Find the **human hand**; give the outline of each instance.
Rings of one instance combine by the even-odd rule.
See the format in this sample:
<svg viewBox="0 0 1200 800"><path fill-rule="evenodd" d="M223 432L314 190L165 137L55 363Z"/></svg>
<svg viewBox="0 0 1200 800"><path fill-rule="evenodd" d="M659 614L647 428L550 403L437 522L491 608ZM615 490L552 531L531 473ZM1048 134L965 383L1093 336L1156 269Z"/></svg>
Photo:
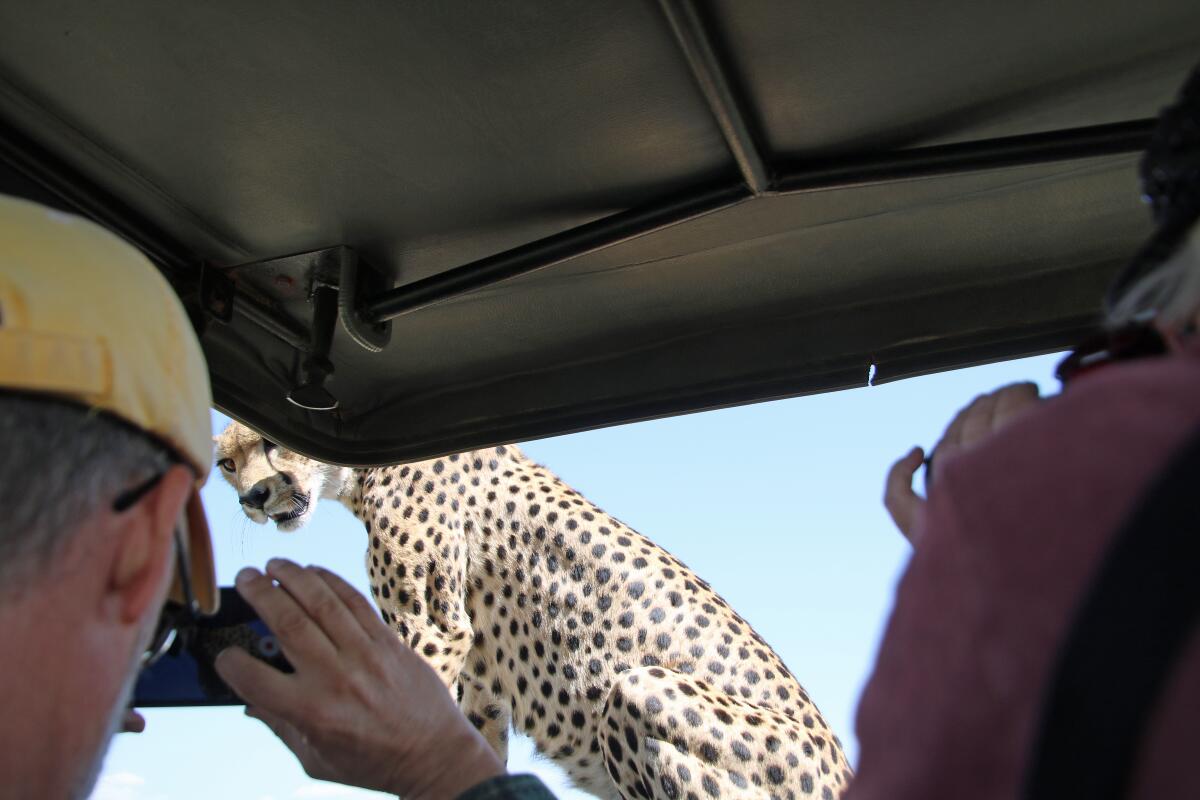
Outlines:
<svg viewBox="0 0 1200 800"><path fill-rule="evenodd" d="M285 559L269 561L266 576L249 567L237 575L237 589L274 633L295 672L286 675L236 647L223 650L214 663L219 674L247 703L246 714L264 722L295 753L310 777L417 798L452 798L485 779L504 773L504 764L458 709L435 672L385 625L366 599L341 579L321 568L303 568Z"/></svg>
<svg viewBox="0 0 1200 800"><path fill-rule="evenodd" d="M1021 413L1040 401L1038 387L1032 383L1016 383L977 397L954 417L930 458L930 469L933 474L927 476L927 484L934 484L942 466L954 454L971 448L1008 424ZM884 505L900 532L915 545L919 527L918 523L925 501L912 487L913 477L924 461L924 451L917 446L891 466L885 484Z"/></svg>
<svg viewBox="0 0 1200 800"><path fill-rule="evenodd" d="M971 448L1008 424L1022 412L1041 401L1036 383L1024 382L1007 385L988 394L978 396L955 416L935 448L931 460L932 464L943 463L954 454ZM934 473L935 481L938 470L935 466Z"/></svg>

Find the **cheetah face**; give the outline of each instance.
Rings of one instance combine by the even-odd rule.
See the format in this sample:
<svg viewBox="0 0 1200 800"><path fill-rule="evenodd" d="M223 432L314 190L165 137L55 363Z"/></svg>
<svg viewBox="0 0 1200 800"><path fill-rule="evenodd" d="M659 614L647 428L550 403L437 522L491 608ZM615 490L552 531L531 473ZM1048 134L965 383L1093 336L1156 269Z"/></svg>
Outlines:
<svg viewBox="0 0 1200 800"><path fill-rule="evenodd" d="M278 446L240 423L232 422L216 439L216 464L222 475L237 491L243 512L256 523L263 524L269 519L275 522L278 529L287 532L298 530L310 519L320 497L337 497L350 479L351 469L324 464Z"/></svg>

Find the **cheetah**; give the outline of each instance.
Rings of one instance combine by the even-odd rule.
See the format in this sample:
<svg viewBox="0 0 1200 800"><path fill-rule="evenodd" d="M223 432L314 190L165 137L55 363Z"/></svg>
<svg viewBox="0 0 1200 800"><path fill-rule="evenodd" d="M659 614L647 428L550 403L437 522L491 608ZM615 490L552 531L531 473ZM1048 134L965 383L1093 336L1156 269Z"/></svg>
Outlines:
<svg viewBox="0 0 1200 800"><path fill-rule="evenodd" d="M319 498L340 501L365 525L370 588L384 620L435 669L466 715L505 761L510 726L531 736L539 752L563 767L576 786L600 798L742 798L785 799L839 796L852 777L842 746L797 680L762 638L706 584L677 559L591 503L514 446L502 446L403 465L358 469L327 465L290 452L236 422L217 437L217 466L237 491L244 513L255 522L273 521L283 531L296 531L309 519Z"/></svg>

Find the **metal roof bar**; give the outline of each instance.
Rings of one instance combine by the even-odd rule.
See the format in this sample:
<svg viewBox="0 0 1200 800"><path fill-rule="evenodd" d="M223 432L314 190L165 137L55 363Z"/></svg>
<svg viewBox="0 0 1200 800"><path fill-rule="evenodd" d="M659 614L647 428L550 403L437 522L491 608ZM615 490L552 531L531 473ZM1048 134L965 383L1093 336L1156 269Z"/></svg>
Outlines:
<svg viewBox="0 0 1200 800"><path fill-rule="evenodd" d="M1144 148L1156 121L1151 119L896 151L794 169L777 176L770 193L786 194L838 189L1000 168L1138 152ZM362 317L370 323L388 320L489 285L573 259L741 202L752 196L744 186L720 189L623 212L387 291L369 301L362 310Z"/></svg>
<svg viewBox="0 0 1200 800"><path fill-rule="evenodd" d="M673 198L665 202L621 212L505 252L482 259L387 291L367 302L360 315L368 324L382 322L496 283L541 269L669 227L742 202L752 196L741 183Z"/></svg>
<svg viewBox="0 0 1200 800"><path fill-rule="evenodd" d="M728 71L718 54L714 40L695 2L691 0L660 0L660 5L684 54L691 72L708 105L735 160L747 186L754 195L761 195L770 190L770 173L757 144L760 139L753 134L746 108L728 76Z"/></svg>
<svg viewBox="0 0 1200 800"><path fill-rule="evenodd" d="M916 148L807 164L800 163L782 167L772 189L782 194L847 188L919 178L1106 156L1137 152L1145 148L1156 123L1154 119L1139 120L999 138Z"/></svg>
<svg viewBox="0 0 1200 800"><path fill-rule="evenodd" d="M1145 147L1156 120L1147 119L1134 121L898 151L797 167L780 172L770 188L770 193L786 194L837 189L999 168L1138 152ZM736 185L711 188L624 211L531 243L383 292L364 304L361 316L369 323L382 322L497 283L630 240L745 201L754 195L740 182ZM0 159L78 211L113 230L143 250L177 280L198 285L195 257L130 207L7 124L0 121Z"/></svg>

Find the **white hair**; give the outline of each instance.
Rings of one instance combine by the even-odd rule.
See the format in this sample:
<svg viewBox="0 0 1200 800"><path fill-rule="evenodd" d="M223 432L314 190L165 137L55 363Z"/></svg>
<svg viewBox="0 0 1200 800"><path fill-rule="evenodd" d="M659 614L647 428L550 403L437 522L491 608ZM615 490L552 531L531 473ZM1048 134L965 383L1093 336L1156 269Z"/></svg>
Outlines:
<svg viewBox="0 0 1200 800"><path fill-rule="evenodd" d="M119 494L169 467L170 457L165 448L126 425L79 407L47 398L16 394L0 394L0 598L20 593L32 578L44 572L63 546L103 504L111 504Z"/></svg>
<svg viewBox="0 0 1200 800"><path fill-rule="evenodd" d="M1148 274L1138 279L1126 289L1107 314L1106 323L1110 328L1116 328L1129 323L1154 318L1167 326L1186 326L1200 310L1200 222L1196 222L1190 229L1172 255Z"/></svg>

